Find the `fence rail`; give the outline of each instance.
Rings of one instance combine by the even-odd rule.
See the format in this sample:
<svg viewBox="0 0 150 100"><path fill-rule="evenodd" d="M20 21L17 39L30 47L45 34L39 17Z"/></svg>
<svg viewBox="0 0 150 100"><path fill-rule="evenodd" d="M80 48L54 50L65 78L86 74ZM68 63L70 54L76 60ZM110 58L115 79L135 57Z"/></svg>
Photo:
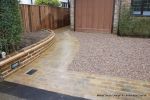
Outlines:
<svg viewBox="0 0 150 100"><path fill-rule="evenodd" d="M22 19L23 20L24 32L29 32L38 31L38 30L47 28L50 29L54 29L66 26L70 24L70 22L69 9L67 8L53 7L45 6L29 5L22 4L20 5L21 9Z"/></svg>

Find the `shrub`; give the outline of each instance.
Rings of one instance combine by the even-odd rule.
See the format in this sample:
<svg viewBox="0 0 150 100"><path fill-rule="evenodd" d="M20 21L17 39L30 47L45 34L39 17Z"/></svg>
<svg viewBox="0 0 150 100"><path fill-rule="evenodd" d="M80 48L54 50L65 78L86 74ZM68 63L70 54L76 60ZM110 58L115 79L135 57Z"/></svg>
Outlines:
<svg viewBox="0 0 150 100"><path fill-rule="evenodd" d="M7 52L8 53L16 50L21 38L22 28L21 18L19 9L18 0L0 0L0 52L3 51Z"/></svg>
<svg viewBox="0 0 150 100"><path fill-rule="evenodd" d="M35 3L37 5L46 5L50 6L59 7L60 5L60 1L58 0L36 0Z"/></svg>
<svg viewBox="0 0 150 100"><path fill-rule="evenodd" d="M150 26L149 28L150 24L150 18L146 17L142 17L132 16L131 14L131 10L126 8L124 8L121 12L119 24L119 35L126 36L133 36L146 37L150 37Z"/></svg>

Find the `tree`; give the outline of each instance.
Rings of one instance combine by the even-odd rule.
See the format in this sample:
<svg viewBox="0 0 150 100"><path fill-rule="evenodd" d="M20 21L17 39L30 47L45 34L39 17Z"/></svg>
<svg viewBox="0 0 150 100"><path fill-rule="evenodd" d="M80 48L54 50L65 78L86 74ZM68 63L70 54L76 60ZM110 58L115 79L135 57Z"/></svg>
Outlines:
<svg viewBox="0 0 150 100"><path fill-rule="evenodd" d="M46 5L50 6L59 7L60 5L60 1L58 0L35 0L35 4L38 5Z"/></svg>
<svg viewBox="0 0 150 100"><path fill-rule="evenodd" d="M19 0L0 0L0 52L3 51L8 52L6 53L14 51L17 49L17 45L18 45L21 39L22 27L21 17L20 12L18 1Z"/></svg>

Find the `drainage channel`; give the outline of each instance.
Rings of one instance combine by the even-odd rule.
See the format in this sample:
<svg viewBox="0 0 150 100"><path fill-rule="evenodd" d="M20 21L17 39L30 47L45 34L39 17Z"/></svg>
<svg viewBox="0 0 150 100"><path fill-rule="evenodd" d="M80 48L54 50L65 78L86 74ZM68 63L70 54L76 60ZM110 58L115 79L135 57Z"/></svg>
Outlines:
<svg viewBox="0 0 150 100"><path fill-rule="evenodd" d="M32 69L26 72L27 75L32 75L36 72L38 71L36 69Z"/></svg>

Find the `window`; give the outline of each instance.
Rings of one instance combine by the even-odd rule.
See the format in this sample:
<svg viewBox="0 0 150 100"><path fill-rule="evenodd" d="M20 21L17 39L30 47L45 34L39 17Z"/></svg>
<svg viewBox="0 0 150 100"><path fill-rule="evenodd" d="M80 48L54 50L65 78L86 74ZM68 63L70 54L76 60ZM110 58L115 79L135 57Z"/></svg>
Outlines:
<svg viewBox="0 0 150 100"><path fill-rule="evenodd" d="M132 0L132 5L133 13L132 11L133 15L144 16L150 16L150 0Z"/></svg>

